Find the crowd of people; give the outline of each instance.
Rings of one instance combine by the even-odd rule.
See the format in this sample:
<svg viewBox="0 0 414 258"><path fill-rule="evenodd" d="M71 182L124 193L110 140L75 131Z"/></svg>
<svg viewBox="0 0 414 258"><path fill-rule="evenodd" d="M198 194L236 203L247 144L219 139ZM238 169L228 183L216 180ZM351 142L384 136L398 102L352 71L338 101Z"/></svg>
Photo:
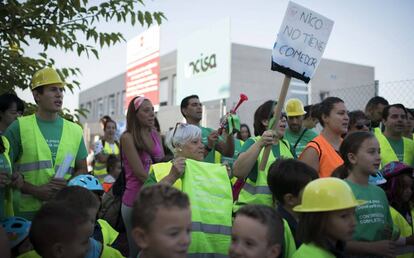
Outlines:
<svg viewBox="0 0 414 258"><path fill-rule="evenodd" d="M94 257L173 258L191 257L202 258L228 257L233 258L370 257L414 257L413 217L414 213L413 179L414 175L414 112L399 103L391 104L379 95L369 100L364 110L348 110L344 101L337 97L329 97L317 104L306 106L298 99L288 99L278 122L274 120L277 101L268 100L256 108L252 133L246 124L215 129L201 126L203 108L199 98L194 94L183 99L180 108L186 123L178 123L162 135L151 100L142 96L133 97L127 108L125 132L116 137L117 123L108 116L101 119L103 134L95 144L93 165L87 166L87 152L81 126L61 117L65 84L54 68L43 68L33 75L31 89L37 108L36 113L24 116L24 103L14 94L0 95L0 257L90 258ZM229 113L221 121L231 121L235 115ZM270 149L269 157L265 157L265 147Z"/></svg>

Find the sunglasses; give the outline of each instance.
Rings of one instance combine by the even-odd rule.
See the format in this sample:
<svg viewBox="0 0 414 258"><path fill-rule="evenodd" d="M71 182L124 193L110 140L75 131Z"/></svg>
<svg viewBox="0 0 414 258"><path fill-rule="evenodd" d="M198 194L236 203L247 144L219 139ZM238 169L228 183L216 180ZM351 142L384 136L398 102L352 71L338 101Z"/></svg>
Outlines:
<svg viewBox="0 0 414 258"><path fill-rule="evenodd" d="M370 128L371 124L371 122L368 122L364 123L360 123L355 125L355 128L359 130L363 129L364 127L364 126L368 128Z"/></svg>
<svg viewBox="0 0 414 258"><path fill-rule="evenodd" d="M174 139L177 129L179 126L185 127L189 124L178 122L175 127L173 133L171 143L172 147L176 148L175 144L174 143Z"/></svg>

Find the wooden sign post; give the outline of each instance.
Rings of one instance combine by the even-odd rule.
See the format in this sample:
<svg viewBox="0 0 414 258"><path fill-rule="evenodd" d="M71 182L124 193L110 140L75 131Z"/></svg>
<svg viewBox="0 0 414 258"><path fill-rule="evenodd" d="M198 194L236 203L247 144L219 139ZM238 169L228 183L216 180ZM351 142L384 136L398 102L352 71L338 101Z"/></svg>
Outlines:
<svg viewBox="0 0 414 258"><path fill-rule="evenodd" d="M273 115L275 119L271 129L276 130L284 104L288 90L291 78L296 78L305 82L309 83L320 61L333 27L333 21L311 10L293 2L289 2L285 15L272 51L272 62L271 69L285 74L285 77ZM261 171L265 170L271 148L270 144L265 149L259 168Z"/></svg>

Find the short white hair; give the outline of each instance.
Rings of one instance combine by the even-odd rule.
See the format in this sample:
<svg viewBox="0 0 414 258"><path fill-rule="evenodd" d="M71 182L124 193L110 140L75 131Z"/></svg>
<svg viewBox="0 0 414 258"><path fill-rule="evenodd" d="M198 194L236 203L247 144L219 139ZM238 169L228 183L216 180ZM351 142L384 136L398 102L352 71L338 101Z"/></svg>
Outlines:
<svg viewBox="0 0 414 258"><path fill-rule="evenodd" d="M184 145L190 141L196 139L201 138L201 129L198 127L194 125L182 123L178 123L176 127L172 129L166 134L165 143L170 150L174 153L176 152L176 148Z"/></svg>

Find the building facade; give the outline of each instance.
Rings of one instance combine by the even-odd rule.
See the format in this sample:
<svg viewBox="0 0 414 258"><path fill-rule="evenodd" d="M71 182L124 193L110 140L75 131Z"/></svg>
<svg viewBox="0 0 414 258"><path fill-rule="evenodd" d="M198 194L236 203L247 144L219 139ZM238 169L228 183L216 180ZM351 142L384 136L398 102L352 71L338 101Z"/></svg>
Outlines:
<svg viewBox="0 0 414 258"><path fill-rule="evenodd" d="M226 99L203 102L203 116L202 125L218 129L220 117L232 108L238 101L240 93L246 94L250 99L241 105L238 112L241 122L248 124L252 130L254 112L259 105L268 100L277 100L284 77L284 75L270 70L271 49L260 48L232 43L231 48L231 68L230 97ZM301 99L305 105L317 103L329 96L337 96L344 100L349 110L363 109L367 101L376 94L374 67L343 62L326 59L322 59L314 76L308 85L298 80L292 78L287 98L295 97ZM96 140L97 135L102 134L102 129L99 124L99 119L105 115L109 115L122 126L125 124L124 102L125 94L125 75L124 73L81 92L79 96L79 107L88 109L90 112L87 118L81 120L85 127L86 140L90 143ZM180 103L175 103L175 93L177 88L176 71L177 52L175 51L161 56L160 63L160 104L157 108L157 116L160 122L162 132L166 131L178 122L183 120L179 107ZM201 95L199 100L203 101Z"/></svg>

